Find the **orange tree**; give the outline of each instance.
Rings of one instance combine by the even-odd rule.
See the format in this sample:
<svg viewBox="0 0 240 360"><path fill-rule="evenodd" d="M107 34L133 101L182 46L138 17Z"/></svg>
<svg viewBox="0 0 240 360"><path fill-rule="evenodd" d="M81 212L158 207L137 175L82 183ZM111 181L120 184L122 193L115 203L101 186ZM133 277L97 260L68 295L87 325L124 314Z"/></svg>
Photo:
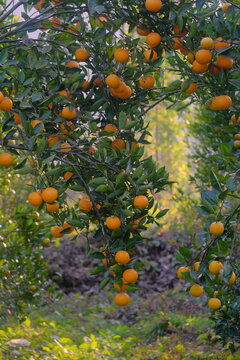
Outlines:
<svg viewBox="0 0 240 360"><path fill-rule="evenodd" d="M162 190L167 183L167 177L164 168L157 170L151 158L143 159L145 139L148 130L143 120L148 110L161 101L168 99L170 107L181 101L179 109L197 101L210 109L209 114L218 113L225 117L238 119L239 111L238 91L239 27L238 23L239 5L230 2L222 7L219 1L174 1L148 0L144 2L91 1L87 4L83 2L55 1L25 2L25 11L34 5L40 14L17 25L5 25L11 30L0 37L5 45L1 55L3 96L0 108L7 112L2 125L2 142L4 146L18 155L18 167L25 166L27 157L31 157L31 167L25 167L23 172L31 172L35 177L35 187L29 198L30 203L43 209L47 208L53 215L58 226L52 230L52 235L58 237L75 229L89 231L91 222L96 224L93 230L95 238L99 240L99 251L92 251L89 242L88 251L101 262L93 273L105 273L101 288L114 279L117 290L135 288L131 283L136 281L138 264L133 257L134 246L141 241L140 229L165 214L165 210L158 212L156 206L150 216L149 210L154 206L153 194ZM231 222L235 221L238 229L238 207L225 214L223 201L229 196L228 189L219 185L216 173L211 181L214 190L205 190L202 195L203 201L214 205L212 216L216 221L205 234L201 241L201 252L195 255L199 261L191 275L188 268L178 270L178 275L194 283L189 292L195 297L201 296L204 290L210 298L209 307L215 311L221 307L221 301L233 303L237 296L237 287L233 272L237 273L237 263L228 255L234 253L236 235L233 231ZM67 188L83 193L81 200L72 208L65 206ZM180 247L177 257L178 261L192 262L191 251ZM179 79L167 85L164 79L164 68L175 72ZM115 300L118 305L125 305L130 301L127 293L118 293ZM42 29L38 39L27 39L26 30L32 31L37 28ZM6 154L2 156L3 165L11 165L13 158ZM13 138L17 141L17 145L9 145L7 141ZM213 260L218 261L213 271L209 265ZM221 300L212 293L219 288ZM11 95L14 89L13 104L6 97ZM131 34L135 28L138 35L134 40ZM225 331L223 336L226 340L230 335ZM224 257L226 264L218 263ZM10 61L9 54L15 59ZM239 329L239 318L236 322Z"/></svg>

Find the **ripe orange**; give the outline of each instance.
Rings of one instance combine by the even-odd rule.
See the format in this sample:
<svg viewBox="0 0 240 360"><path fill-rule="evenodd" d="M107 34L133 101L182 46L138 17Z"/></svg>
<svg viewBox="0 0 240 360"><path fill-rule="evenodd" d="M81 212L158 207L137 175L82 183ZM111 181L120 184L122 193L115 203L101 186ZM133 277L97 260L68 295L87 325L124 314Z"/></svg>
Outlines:
<svg viewBox="0 0 240 360"><path fill-rule="evenodd" d="M115 260L118 264L123 265L124 265L128 264L130 260L130 256L128 252L126 251L121 250L119 251L115 254Z"/></svg>
<svg viewBox="0 0 240 360"><path fill-rule="evenodd" d="M210 298L208 302L208 305L210 309L215 310L219 309L221 305L221 301L217 298Z"/></svg>
<svg viewBox="0 0 240 360"><path fill-rule="evenodd" d="M195 59L192 64L192 68L194 72L199 73L203 73L207 71L208 69L208 64L202 64L198 63Z"/></svg>
<svg viewBox="0 0 240 360"><path fill-rule="evenodd" d="M9 153L1 153L0 156L0 165L6 167L10 167L8 166L12 165L13 161L14 161L13 156Z"/></svg>
<svg viewBox="0 0 240 360"><path fill-rule="evenodd" d="M132 91L130 87L129 86L125 86L125 88L123 92L117 93L118 98L123 99L129 99L127 98L131 97L132 93Z"/></svg>
<svg viewBox="0 0 240 360"><path fill-rule="evenodd" d="M126 147L125 141L119 138L115 139L113 142L112 140L112 144L111 146L114 150L118 149L122 149Z"/></svg>
<svg viewBox="0 0 240 360"><path fill-rule="evenodd" d="M230 46L230 43L225 41L224 41L222 37L218 37L215 41L214 48L217 50L219 50L225 47L226 47Z"/></svg>
<svg viewBox="0 0 240 360"><path fill-rule="evenodd" d="M197 84L193 82L194 83L190 83L189 87L184 91L186 94L190 94L194 93L197 89ZM183 86L184 82L180 85Z"/></svg>
<svg viewBox="0 0 240 360"><path fill-rule="evenodd" d="M118 76L114 74L109 74L111 75L108 75L105 81L107 86L109 86L111 88L116 89L120 84L120 80Z"/></svg>
<svg viewBox="0 0 240 360"><path fill-rule="evenodd" d="M59 95L66 97L67 100L70 101L72 97L69 92L68 90L61 90L59 93Z"/></svg>
<svg viewBox="0 0 240 360"><path fill-rule="evenodd" d="M1 103L4 98L4 96L2 92L0 90L0 101Z"/></svg>
<svg viewBox="0 0 240 360"><path fill-rule="evenodd" d="M210 51L210 50L203 49L196 51L195 57L196 61L200 64L206 64L210 63L212 59L212 55Z"/></svg>
<svg viewBox="0 0 240 360"><path fill-rule="evenodd" d="M114 283L113 284L114 288L118 290L118 291L122 291L126 289L127 289L127 285L126 284L122 284L121 289L119 285L120 284Z"/></svg>
<svg viewBox="0 0 240 360"><path fill-rule="evenodd" d="M4 111L8 111L12 109L13 105L12 100L10 98L6 97L4 97L2 101L0 103L0 110Z"/></svg>
<svg viewBox="0 0 240 360"><path fill-rule="evenodd" d="M137 33L141 36L146 36L151 32L148 28L147 30L147 26L148 25L144 24L139 23L136 28Z"/></svg>
<svg viewBox="0 0 240 360"><path fill-rule="evenodd" d="M130 54L128 50L127 49L119 48L121 49L117 49L114 54L114 57L117 62L123 63L127 62L130 56Z"/></svg>
<svg viewBox="0 0 240 360"><path fill-rule="evenodd" d="M100 87L102 83L102 81L98 76L93 82L93 83L96 87Z"/></svg>
<svg viewBox="0 0 240 360"><path fill-rule="evenodd" d="M153 61L155 61L157 58L158 57L156 51L152 49L148 49L150 50L146 50L144 53L144 56L146 60Z"/></svg>
<svg viewBox="0 0 240 360"><path fill-rule="evenodd" d="M47 206L47 211L49 212L53 212L53 213L58 211L60 206L59 203L54 203L56 204L47 204L46 208Z"/></svg>
<svg viewBox="0 0 240 360"><path fill-rule="evenodd" d="M31 125L34 129L38 124L42 124L42 127L40 131L39 132L41 133L45 130L44 125L42 122L43 121L37 120L33 120L31 121Z"/></svg>
<svg viewBox="0 0 240 360"><path fill-rule="evenodd" d="M104 127L104 131L110 131L116 133L118 132L118 130L116 126L112 124L108 124Z"/></svg>
<svg viewBox="0 0 240 360"><path fill-rule="evenodd" d="M209 37L206 37L202 39L200 44L202 49L204 49L209 50L213 48L214 44L213 39Z"/></svg>
<svg viewBox="0 0 240 360"><path fill-rule="evenodd" d="M200 262L195 262L194 265L194 271L198 271L200 266Z"/></svg>
<svg viewBox="0 0 240 360"><path fill-rule="evenodd" d="M75 55L76 59L81 62L83 62L87 60L90 55L88 51L86 49L82 49L80 48L76 50Z"/></svg>
<svg viewBox="0 0 240 360"><path fill-rule="evenodd" d="M67 107L64 107L60 114L58 114L66 119L71 120L75 118L76 116L76 109L74 109L70 111L69 106L65 106Z"/></svg>
<svg viewBox="0 0 240 360"><path fill-rule="evenodd" d="M219 222L213 222L209 227L209 229L210 233L216 236L217 236L221 235L224 231L224 226L221 222L217 221Z"/></svg>
<svg viewBox="0 0 240 360"><path fill-rule="evenodd" d="M145 7L148 11L153 12L157 12L161 9L162 5L162 1L160 0L146 0L145 3Z"/></svg>
<svg viewBox="0 0 240 360"><path fill-rule="evenodd" d="M140 86L145 89L149 89L153 87L155 83L155 80L153 76L151 75L145 75L147 76L142 76L139 81Z"/></svg>
<svg viewBox="0 0 240 360"><path fill-rule="evenodd" d="M58 196L58 192L55 188L51 187L49 187L43 190L41 195L43 200L47 203L52 203L56 200Z"/></svg>
<svg viewBox="0 0 240 360"><path fill-rule="evenodd" d="M130 299L127 293L120 293L115 296L115 300L114 300L116 304L117 305L121 306L125 306L128 305L129 301L130 301Z"/></svg>
<svg viewBox="0 0 240 360"><path fill-rule="evenodd" d="M173 37L172 40L174 41L173 46L174 49L177 50L182 48L183 43L183 39L179 37Z"/></svg>
<svg viewBox="0 0 240 360"><path fill-rule="evenodd" d="M232 4L230 3L225 3L224 5L223 3L222 10L225 14L227 10Z"/></svg>
<svg viewBox="0 0 240 360"><path fill-rule="evenodd" d="M236 276L235 272L232 272L232 274L228 284L229 285L233 284L236 280Z"/></svg>
<svg viewBox="0 0 240 360"><path fill-rule="evenodd" d="M236 124L240 122L240 116L236 121L236 115L232 115L231 120L233 124Z"/></svg>
<svg viewBox="0 0 240 360"><path fill-rule="evenodd" d="M131 225L131 229L137 229L138 227L139 222L140 222L143 217L141 217L133 221L133 225Z"/></svg>
<svg viewBox="0 0 240 360"><path fill-rule="evenodd" d="M139 207L143 209L147 207L148 205L148 200L146 196L142 195L138 196L137 195L134 199L134 207Z"/></svg>
<svg viewBox="0 0 240 360"><path fill-rule="evenodd" d="M64 178L66 181L70 179L70 178L75 174L71 172L67 172L64 174Z"/></svg>
<svg viewBox="0 0 240 360"><path fill-rule="evenodd" d="M111 216L106 219L106 225L108 228L112 230L116 230L116 229L120 228L121 224L121 220L116 216Z"/></svg>
<svg viewBox="0 0 240 360"><path fill-rule="evenodd" d="M161 38L160 34L159 34L155 32L151 32L153 33L148 34L146 38L146 41L148 45L152 48L156 47L160 44L161 40Z"/></svg>
<svg viewBox="0 0 240 360"><path fill-rule="evenodd" d="M233 60L223 55L219 55L217 59L216 63L219 68L227 69L231 69L233 65Z"/></svg>
<svg viewBox="0 0 240 360"><path fill-rule="evenodd" d="M61 129L64 134L67 135L69 132L68 128L67 130L64 123L61 124ZM73 126L72 122L68 121L66 123L67 128L68 126L73 132L74 128L74 124Z"/></svg>
<svg viewBox="0 0 240 360"><path fill-rule="evenodd" d="M209 65L209 71L213 76L213 74L218 75L222 72L221 71L217 65L217 62L213 62L215 63Z"/></svg>
<svg viewBox="0 0 240 360"><path fill-rule="evenodd" d="M71 147L69 143L65 142L61 144L60 147L59 151L63 152L67 152L71 151Z"/></svg>
<svg viewBox="0 0 240 360"><path fill-rule="evenodd" d="M187 61L192 64L194 61L195 57L193 53L192 52L188 52L187 57Z"/></svg>
<svg viewBox="0 0 240 360"><path fill-rule="evenodd" d="M14 114L14 118L15 122L17 125L22 123L22 121L20 115L18 115L15 111Z"/></svg>
<svg viewBox="0 0 240 360"><path fill-rule="evenodd" d="M181 30L183 31L181 33L180 30L177 24L175 24L173 28L173 32L176 34L181 34L181 36L185 36L187 34L187 30L185 29Z"/></svg>
<svg viewBox="0 0 240 360"><path fill-rule="evenodd" d="M66 66L69 68L79 68L79 64L75 61L72 60L68 62Z"/></svg>
<svg viewBox="0 0 240 360"><path fill-rule="evenodd" d="M62 237L64 235L60 232L63 231L63 227L57 226L53 228L52 228L51 232L53 237L58 238Z"/></svg>
<svg viewBox="0 0 240 360"><path fill-rule="evenodd" d="M33 192L29 194L28 199L29 203L34 206L40 206L42 204L43 200L41 196L38 192Z"/></svg>
<svg viewBox="0 0 240 360"><path fill-rule="evenodd" d="M87 90L88 86L89 86L89 83L86 79L81 86L83 89Z"/></svg>
<svg viewBox="0 0 240 360"><path fill-rule="evenodd" d="M51 147L56 143L59 141L60 141L60 137L57 135L51 134L53 135L50 135L47 139L48 142L50 147Z"/></svg>
<svg viewBox="0 0 240 360"><path fill-rule="evenodd" d="M240 134L235 134L234 137L235 140L240 140Z"/></svg>
<svg viewBox="0 0 240 360"><path fill-rule="evenodd" d="M129 283L136 282L138 278L138 273L133 269L128 269L123 272L123 280L127 283Z"/></svg>
<svg viewBox="0 0 240 360"><path fill-rule="evenodd" d="M62 227L63 231L64 230L68 229L68 233L67 231L68 234L73 232L74 230L74 229L70 224L66 223L64 223Z"/></svg>
<svg viewBox="0 0 240 360"><path fill-rule="evenodd" d="M187 272L191 273L190 272L190 269L186 267L180 267L177 271L177 276L181 279L183 279L182 273Z"/></svg>
<svg viewBox="0 0 240 360"><path fill-rule="evenodd" d="M209 264L209 269L210 273L214 275L218 275L220 270L220 269L224 269L224 267L222 263L218 261L215 260L213 261Z"/></svg>
<svg viewBox="0 0 240 360"><path fill-rule="evenodd" d="M221 95L217 97L214 97L212 100L212 106L214 110L225 110L229 108L232 104L232 99L227 95Z"/></svg>
<svg viewBox="0 0 240 360"><path fill-rule="evenodd" d="M89 149L89 154L93 156L95 154L96 150L93 146L90 146Z"/></svg>
<svg viewBox="0 0 240 360"><path fill-rule="evenodd" d="M193 297L200 297L203 293L203 289L200 285L196 284L192 286L191 285L190 292Z"/></svg>
<svg viewBox="0 0 240 360"><path fill-rule="evenodd" d="M240 147L240 141L238 140L234 141L234 145L233 143L234 148L239 149ZM240 137L239 136L239 138L240 138Z"/></svg>
<svg viewBox="0 0 240 360"><path fill-rule="evenodd" d="M79 206L78 206L80 210L87 212L91 211L92 207L92 203L88 197L84 198L82 198L79 202Z"/></svg>

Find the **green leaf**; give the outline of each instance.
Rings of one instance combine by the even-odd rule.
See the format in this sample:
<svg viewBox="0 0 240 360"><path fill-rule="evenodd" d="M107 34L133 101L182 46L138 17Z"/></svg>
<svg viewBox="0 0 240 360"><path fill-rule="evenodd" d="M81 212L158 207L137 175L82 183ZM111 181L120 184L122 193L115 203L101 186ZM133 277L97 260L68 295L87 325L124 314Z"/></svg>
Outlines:
<svg viewBox="0 0 240 360"><path fill-rule="evenodd" d="M91 273L91 275L96 275L100 273L105 271L106 270L105 266L97 266Z"/></svg>
<svg viewBox="0 0 240 360"><path fill-rule="evenodd" d="M101 290L112 280L110 278L106 278L102 280L99 286L99 290Z"/></svg>
<svg viewBox="0 0 240 360"><path fill-rule="evenodd" d="M182 255L186 258L189 259L191 258L191 254L190 250L186 247L181 247L180 246L179 251L181 254Z"/></svg>

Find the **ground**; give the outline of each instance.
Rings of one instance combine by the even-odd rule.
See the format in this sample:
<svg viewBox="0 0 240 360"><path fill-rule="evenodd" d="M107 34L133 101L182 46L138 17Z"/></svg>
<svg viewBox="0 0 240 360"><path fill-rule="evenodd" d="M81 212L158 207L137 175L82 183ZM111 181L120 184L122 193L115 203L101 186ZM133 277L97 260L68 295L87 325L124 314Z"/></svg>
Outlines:
<svg viewBox="0 0 240 360"><path fill-rule="evenodd" d="M109 360L151 360L210 359L223 360L240 359L240 352L232 357L226 346L223 350L217 342L210 328L210 323L203 303L190 299L185 292L174 289L166 294L152 293L145 299L134 293L134 300L127 308L121 309L113 305L113 292L100 293L96 296L87 297L81 293L65 296L56 303L50 303L39 309L32 309L28 318L21 325L15 319L9 318L0 331L0 359L9 360L21 359L25 360L53 360L57 359L90 360L94 359ZM11 344L11 339L26 339L31 345L22 347Z"/></svg>

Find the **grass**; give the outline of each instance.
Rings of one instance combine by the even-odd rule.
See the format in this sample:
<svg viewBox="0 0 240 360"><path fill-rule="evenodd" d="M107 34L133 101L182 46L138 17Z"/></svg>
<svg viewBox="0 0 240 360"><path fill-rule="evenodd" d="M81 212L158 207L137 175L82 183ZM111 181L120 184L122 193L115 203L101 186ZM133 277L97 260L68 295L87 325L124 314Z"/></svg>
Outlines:
<svg viewBox="0 0 240 360"><path fill-rule="evenodd" d="M65 297L56 304L50 304L46 307L32 310L28 318L21 324L14 319L10 319L8 323L4 325L0 331L0 359L7 360L55 360L62 359L85 360L155 360L177 360L184 359L188 360L207 359L226 360L240 359L240 353L231 357L230 353L227 348L223 349L211 340L215 340L210 330L210 324L205 313L199 313L192 304L191 314L189 310L190 306L186 307L186 298L173 293L169 296L156 294L149 299L137 299L129 307L122 309L116 308L108 298L114 295L109 293L105 296L101 295L101 301L95 297L87 298L79 294L74 297ZM11 345L9 341L16 338L28 340L31 345L27 347L17 348Z"/></svg>

